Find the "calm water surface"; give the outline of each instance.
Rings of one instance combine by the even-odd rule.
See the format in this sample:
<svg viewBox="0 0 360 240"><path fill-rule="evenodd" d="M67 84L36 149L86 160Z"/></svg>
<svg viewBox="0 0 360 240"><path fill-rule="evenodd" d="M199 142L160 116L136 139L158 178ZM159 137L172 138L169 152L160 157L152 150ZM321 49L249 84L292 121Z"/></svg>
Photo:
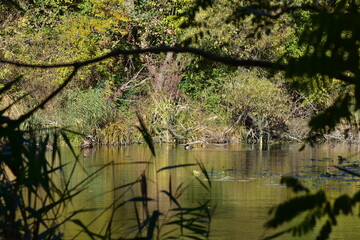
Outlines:
<svg viewBox="0 0 360 240"><path fill-rule="evenodd" d="M156 174L154 169L159 169L170 165L194 163L198 160L202 161L211 175L212 181L212 192L211 196L196 182L184 193L180 200L184 205L190 205L201 199L210 198L217 206L211 229L211 239L231 240L236 239L259 239L276 232L264 229L263 225L269 218L268 212L270 208L290 198L293 194L278 183L282 175L296 176L309 188L314 192L320 189L325 189L328 197L333 198L345 193L351 196L359 190L360 182L350 177L340 177L344 174L331 167L337 163L337 156L341 155L352 161L358 161L359 146L349 145L336 145L333 149L326 145L321 145L314 148L306 147L304 151L298 152L300 145L277 145L271 146L265 151L258 150L257 146L234 144L228 145L208 145L190 150L185 150L183 146L165 145L156 146L156 158L151 157L150 152L145 145L137 145L121 148L101 148L89 150L80 153L80 167L70 183L74 186L90 174L94 173L105 164L110 163L114 164L100 171L67 209L68 213L83 208L90 208L99 210L81 213L77 218L86 223L93 232L104 230L104 224L110 217L110 211L103 212L103 208L110 207L114 200L121 203L139 194L139 187L125 187L112 191L113 189L134 181L145 171L149 180L148 191L149 197L159 199L160 209L164 212L169 206L169 199L162 194L156 194L161 190L168 190L169 174L171 174L174 188L183 182L188 183L194 182L194 172L199 169L194 166L162 172ZM130 237L135 221L135 214L133 205L127 204L113 215L113 236ZM353 217L342 217L332 234L330 239L360 239L360 219L356 211ZM77 235L80 229L68 223L64 229L66 239L89 239L83 234ZM315 239L316 233L310 233L300 239ZM70 159L70 153L64 149L62 157ZM290 234L277 239L292 239ZM331 174L338 177L326 177L326 172ZM64 173L70 175L70 167ZM150 208L156 208L155 203Z"/></svg>

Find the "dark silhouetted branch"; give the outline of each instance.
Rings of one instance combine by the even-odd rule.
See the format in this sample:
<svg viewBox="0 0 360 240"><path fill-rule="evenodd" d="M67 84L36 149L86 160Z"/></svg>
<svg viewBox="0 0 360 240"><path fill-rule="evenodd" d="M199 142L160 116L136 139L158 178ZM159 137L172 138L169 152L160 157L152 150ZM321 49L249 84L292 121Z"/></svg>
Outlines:
<svg viewBox="0 0 360 240"><path fill-rule="evenodd" d="M239 67L259 67L268 69L285 70L288 66L285 64L275 63L270 61L254 60L236 59L231 57L223 56L207 51L198 48L177 46L167 46L163 45L163 46L140 49L133 49L129 50L121 49L116 49L102 56L87 60L78 62L63 63L57 64L32 64L8 60L0 58L0 63L14 65L19 67L34 68L42 68L47 69L51 68L72 67L74 68L72 72L64 82L60 86L38 105L27 113L23 115L13 123L19 124L31 116L37 110L44 107L46 103L56 96L73 78L79 68L102 61L109 58L121 55L133 55L147 53L155 53L157 54L163 52L186 53L191 53L213 61ZM354 78L339 73L335 78L351 84L355 84Z"/></svg>
<svg viewBox="0 0 360 240"><path fill-rule="evenodd" d="M0 59L0 63L9 64L21 67L42 68L50 68L71 67L75 67L79 68L93 63L96 63L109 58L121 55L133 55L147 53L159 53L163 52L186 53L190 53L201 56L207 59L226 64L234 66L253 67L272 68L276 67L277 69L284 70L287 65L279 64L267 61L257 60L251 60L237 59L229 57L219 55L211 52L196 48L191 47L173 46L160 46L158 47L153 47L141 49L133 49L129 50L121 49L116 49L102 56L98 57L92 59L79 62L66 63L54 64L34 64L24 63L16 61L12 61L4 59Z"/></svg>
<svg viewBox="0 0 360 240"><path fill-rule="evenodd" d="M285 70L288 66L286 64L276 63L268 61L245 59L236 59L231 57L223 56L207 51L200 49L191 47L173 46L167 46L163 46L146 48L142 49L133 49L129 50L121 49L116 49L102 56L98 57L92 59L79 62L64 63L56 64L34 64L24 63L16 61L12 61L0 58L0 63L9 64L21 67L40 68L49 68L72 67L79 68L84 66L102 61L109 58L121 55L133 55L147 53L158 53L164 52L185 53L191 53L205 58L213 61L239 67L259 67L269 69ZM330 76L351 84L355 84L355 81L353 77L350 77L343 74L339 74L336 76Z"/></svg>
<svg viewBox="0 0 360 240"><path fill-rule="evenodd" d="M298 6L278 7L278 12L276 13L265 12L258 9L256 9L260 6L248 6L242 7L239 9L247 11L255 15L267 17L273 19L277 19L283 15L287 13L294 12L300 10L304 11L305 10L309 10L316 12L320 11L320 8L316 6L312 5L300 5L302 6Z"/></svg>
<svg viewBox="0 0 360 240"><path fill-rule="evenodd" d="M30 117L31 117L32 114L41 108L44 108L45 105L59 93L63 90L72 79L75 75L78 69L78 67L75 67L72 71L71 73L58 88L54 91L46 98L36 106L33 108L28 112L19 117L18 119L12 122L12 125L13 123L15 127Z"/></svg>

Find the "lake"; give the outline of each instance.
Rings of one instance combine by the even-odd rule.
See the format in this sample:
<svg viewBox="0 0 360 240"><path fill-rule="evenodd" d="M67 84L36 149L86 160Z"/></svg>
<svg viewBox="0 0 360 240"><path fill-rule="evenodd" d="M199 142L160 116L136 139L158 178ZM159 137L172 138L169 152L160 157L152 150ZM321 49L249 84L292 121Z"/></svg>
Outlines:
<svg viewBox="0 0 360 240"><path fill-rule="evenodd" d="M160 190L169 190L169 179L170 175L173 189L182 184L189 186L179 199L183 206L193 206L198 200L211 199L212 206L216 207L212 221L210 239L232 240L237 239L261 239L278 231L266 230L263 226L271 217L267 214L271 208L295 195L290 190L279 184L281 176L285 175L298 177L305 186L314 192L320 189L326 190L327 198L334 198L342 194L347 194L351 196L359 190L360 184L359 179L348 176L333 167L337 162L338 156L346 157L350 161L357 161L359 149L358 145L339 144L334 146L328 144L318 145L312 148L308 146L303 151L299 151L300 145L272 145L266 150L260 151L256 145L234 144L226 145L210 145L198 146L191 150L185 150L183 145L156 145L156 157L152 157L146 145L135 145L118 148L112 147L105 147L90 149L81 152L76 173L72 178L71 185L74 186L105 164L112 164L97 173L86 186L81 194L74 199L67 209L68 214L75 210L82 209L93 209L92 211L80 213L77 217L95 232L104 230L109 219L112 218L112 236L131 238L135 229L136 223L134 202L124 204L127 200L140 195L140 188L138 184L131 187L125 185L138 179L142 173L146 173L148 197L159 200L149 203L149 209L160 208L161 212L165 212L170 207L169 198ZM357 209L352 216L341 217L338 224L334 229L330 239L360 239L360 224ZM210 194L195 178L197 177L206 183L206 179L197 166L190 166L165 170L156 174L156 170L168 166L194 163L198 160L204 164L212 181L212 189ZM80 228L70 223L64 226L65 239L89 239L84 233L78 234ZM320 229L320 225L312 232L300 239L315 239L317 233ZM71 157L69 150L63 149L63 159L71 163ZM121 205L112 216L110 211L104 211L105 208L113 209ZM71 164L65 170L65 175L70 176ZM291 235L284 235L277 239L292 239ZM115 201L117 206L110 205Z"/></svg>

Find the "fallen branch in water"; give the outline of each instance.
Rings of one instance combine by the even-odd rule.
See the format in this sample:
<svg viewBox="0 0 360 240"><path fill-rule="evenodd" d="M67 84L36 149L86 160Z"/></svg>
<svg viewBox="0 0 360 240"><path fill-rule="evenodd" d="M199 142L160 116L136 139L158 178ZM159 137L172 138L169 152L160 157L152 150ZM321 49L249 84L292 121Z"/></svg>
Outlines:
<svg viewBox="0 0 360 240"><path fill-rule="evenodd" d="M333 166L338 169L339 169L339 170L352 175L355 176L360 177L360 173L350 170L344 167L338 166ZM360 168L359 169L360 171Z"/></svg>

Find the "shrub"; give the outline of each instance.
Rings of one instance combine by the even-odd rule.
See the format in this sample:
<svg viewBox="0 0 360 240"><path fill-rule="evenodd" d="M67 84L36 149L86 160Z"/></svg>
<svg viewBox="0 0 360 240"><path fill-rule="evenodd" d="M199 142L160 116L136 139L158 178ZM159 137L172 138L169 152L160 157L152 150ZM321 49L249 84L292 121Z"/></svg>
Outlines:
<svg viewBox="0 0 360 240"><path fill-rule="evenodd" d="M233 121L244 125L256 135L253 135L259 138L265 136L272 137L279 136L283 132L287 130L288 121L291 115L290 108L288 101L289 97L281 87L280 85L265 78L256 76L254 73L249 72L247 73L239 73L232 81L227 84L227 104L233 117Z"/></svg>

